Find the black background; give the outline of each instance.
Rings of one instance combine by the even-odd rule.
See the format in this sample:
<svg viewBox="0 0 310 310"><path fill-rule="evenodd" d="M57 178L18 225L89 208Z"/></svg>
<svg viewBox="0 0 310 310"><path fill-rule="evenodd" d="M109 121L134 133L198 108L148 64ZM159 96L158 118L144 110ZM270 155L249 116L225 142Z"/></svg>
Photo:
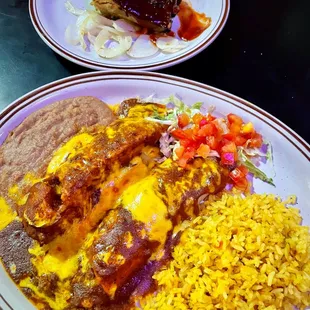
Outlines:
<svg viewBox="0 0 310 310"><path fill-rule="evenodd" d="M281 0L231 0L231 9L228 21L223 31L213 44L200 54L192 59L171 68L166 69L161 72L196 80L224 90L248 100L269 112L283 121L309 142L310 138L310 27L310 0L293 0L287 1ZM89 71L71 63L57 55L44 44L36 33L30 21L28 10L28 0L0 0L0 108L2 109L20 96L46 83L68 76Z"/></svg>

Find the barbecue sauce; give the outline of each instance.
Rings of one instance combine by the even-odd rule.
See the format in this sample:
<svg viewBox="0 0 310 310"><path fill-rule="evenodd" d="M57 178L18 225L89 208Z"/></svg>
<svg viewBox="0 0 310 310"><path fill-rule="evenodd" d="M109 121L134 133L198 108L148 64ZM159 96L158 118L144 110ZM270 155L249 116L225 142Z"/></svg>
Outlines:
<svg viewBox="0 0 310 310"><path fill-rule="evenodd" d="M211 18L207 17L204 13L199 13L194 10L187 2L183 1L180 5L180 10L178 14L180 21L180 27L178 31L179 37L184 40L189 41L193 40L202 34L202 32L206 30L211 24Z"/></svg>
<svg viewBox="0 0 310 310"><path fill-rule="evenodd" d="M169 29L171 24L171 19L175 16L178 11L178 0L114 0L126 13L131 15L135 17L141 21L148 21L160 27L164 30Z"/></svg>

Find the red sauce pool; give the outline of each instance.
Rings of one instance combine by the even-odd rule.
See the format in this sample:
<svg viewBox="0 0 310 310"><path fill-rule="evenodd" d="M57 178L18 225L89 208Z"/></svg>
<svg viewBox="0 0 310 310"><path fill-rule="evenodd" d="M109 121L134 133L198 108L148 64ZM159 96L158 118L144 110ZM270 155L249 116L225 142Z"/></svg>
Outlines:
<svg viewBox="0 0 310 310"><path fill-rule="evenodd" d="M194 10L189 4L184 1L182 1L180 5L180 10L178 14L180 21L180 27L178 31L178 34L180 38L187 41L191 41L201 35L203 31L205 31L211 24L211 18L207 17L204 13L199 13Z"/></svg>

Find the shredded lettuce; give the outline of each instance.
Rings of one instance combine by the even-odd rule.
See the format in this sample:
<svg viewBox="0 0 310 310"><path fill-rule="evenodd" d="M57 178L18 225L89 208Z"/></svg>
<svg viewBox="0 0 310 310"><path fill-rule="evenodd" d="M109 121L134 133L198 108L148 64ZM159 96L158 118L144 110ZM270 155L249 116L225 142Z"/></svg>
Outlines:
<svg viewBox="0 0 310 310"><path fill-rule="evenodd" d="M264 144L267 145L267 150L266 157L269 162L270 162L273 172L273 176L275 177L276 175L275 166L274 168L273 154L273 150L272 145L269 141L265 140L264 139Z"/></svg>
<svg viewBox="0 0 310 310"><path fill-rule="evenodd" d="M192 109L195 109L200 110L203 104L203 102L196 102L196 103L192 105Z"/></svg>
<svg viewBox="0 0 310 310"><path fill-rule="evenodd" d="M162 119L154 118L150 117L146 117L145 119L151 121L165 125L171 126L172 124L173 126L173 121Z"/></svg>
<svg viewBox="0 0 310 310"><path fill-rule="evenodd" d="M242 165L243 164L249 171L249 172L253 173L254 177L261 179L263 181L275 186L274 182L273 184L273 179L268 177L267 175L252 163L252 162L247 156L242 149L239 149L238 154L239 152L239 159Z"/></svg>
<svg viewBox="0 0 310 310"><path fill-rule="evenodd" d="M201 113L201 109L203 105L203 102L197 102L190 106L187 105L175 95L170 95L169 97L161 99L154 97L154 94L148 97L140 100L140 102L145 103L156 103L161 104L167 106L172 104L172 108L168 110L168 113L164 116L159 117L155 110L153 117L147 117L148 120L177 127L177 116L180 114L185 113L192 117L197 113Z"/></svg>
<svg viewBox="0 0 310 310"><path fill-rule="evenodd" d="M267 149L266 156L267 160L269 160L273 165L273 155L272 146L270 142L266 140L264 140L264 144L267 145Z"/></svg>
<svg viewBox="0 0 310 310"><path fill-rule="evenodd" d="M242 147L238 147L241 149L249 156L253 157L258 156L263 157L267 157L267 154L263 152L258 148L252 148Z"/></svg>

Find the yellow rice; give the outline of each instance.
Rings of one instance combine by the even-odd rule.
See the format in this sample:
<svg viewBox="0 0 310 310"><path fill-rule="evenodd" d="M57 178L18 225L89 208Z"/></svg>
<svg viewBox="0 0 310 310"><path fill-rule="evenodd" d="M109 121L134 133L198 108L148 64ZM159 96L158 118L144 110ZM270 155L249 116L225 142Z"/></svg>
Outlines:
<svg viewBox="0 0 310 310"><path fill-rule="evenodd" d="M288 207L273 195L251 195L244 198L225 194L220 200L209 204L200 216L190 223L183 233L179 245L173 250L173 259L165 268L154 275L158 283L158 293L143 299L140 304L144 310L168 309L200 309L292 309L292 305L302 309L310 305L310 240L309 227L301 226L301 218L296 208Z"/></svg>

